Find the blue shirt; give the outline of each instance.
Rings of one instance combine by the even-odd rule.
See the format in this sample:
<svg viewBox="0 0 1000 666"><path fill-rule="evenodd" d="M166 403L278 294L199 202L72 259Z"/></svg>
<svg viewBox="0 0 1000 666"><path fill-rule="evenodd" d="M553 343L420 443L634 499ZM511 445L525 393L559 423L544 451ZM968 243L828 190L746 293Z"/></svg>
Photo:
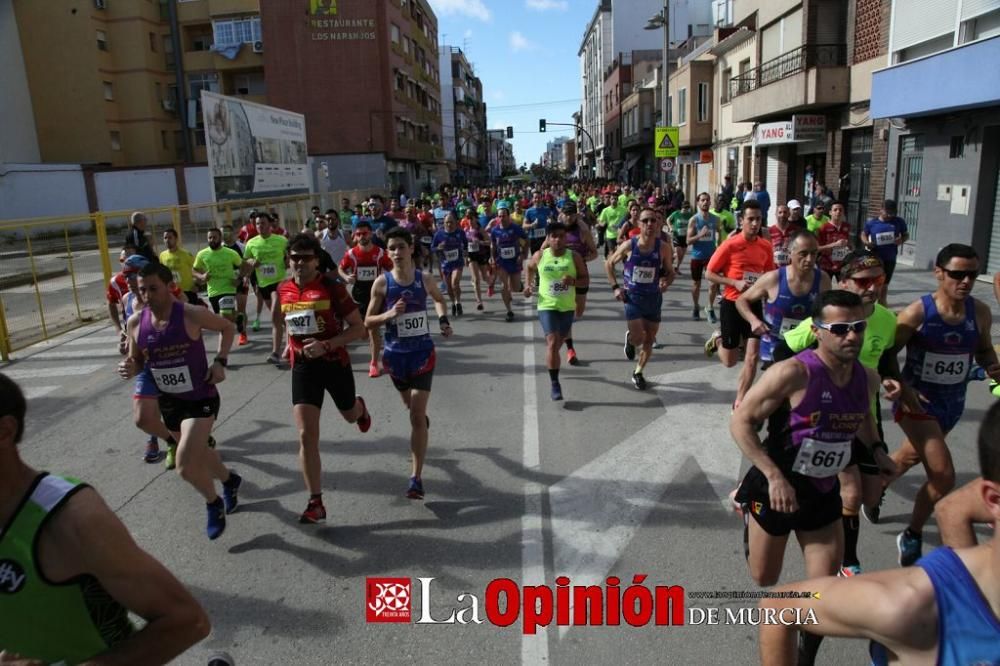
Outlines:
<svg viewBox="0 0 1000 666"><path fill-rule="evenodd" d="M549 218L555 218L555 211L545 205L538 207L531 207L525 213L525 222L533 224L537 223L537 226L531 230L531 237L536 239L545 237Z"/></svg>
<svg viewBox="0 0 1000 666"><path fill-rule="evenodd" d="M384 235L389 231L398 225L397 219L383 213L381 217L370 220L373 232L373 242L380 247L385 248Z"/></svg>
<svg viewBox="0 0 1000 666"><path fill-rule="evenodd" d="M894 239L908 232L905 221L901 218L895 216L885 221L875 217L864 224L864 232L868 237L870 243L883 262L895 262L898 254L898 246Z"/></svg>
<svg viewBox="0 0 1000 666"><path fill-rule="evenodd" d="M493 228L490 233L491 241L496 249L495 255L497 262L501 263L512 264L518 262L520 258L520 239L527 239L527 234L521 226L512 223L509 227L505 228L501 225Z"/></svg>

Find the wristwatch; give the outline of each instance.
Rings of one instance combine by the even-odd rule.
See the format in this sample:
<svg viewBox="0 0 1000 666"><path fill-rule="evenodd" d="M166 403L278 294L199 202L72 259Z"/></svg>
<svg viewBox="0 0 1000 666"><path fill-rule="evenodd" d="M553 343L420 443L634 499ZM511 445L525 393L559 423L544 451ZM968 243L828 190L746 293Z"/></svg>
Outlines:
<svg viewBox="0 0 1000 666"><path fill-rule="evenodd" d="M212 362L220 364L223 368L227 368L228 366L228 359L218 356L216 356Z"/></svg>

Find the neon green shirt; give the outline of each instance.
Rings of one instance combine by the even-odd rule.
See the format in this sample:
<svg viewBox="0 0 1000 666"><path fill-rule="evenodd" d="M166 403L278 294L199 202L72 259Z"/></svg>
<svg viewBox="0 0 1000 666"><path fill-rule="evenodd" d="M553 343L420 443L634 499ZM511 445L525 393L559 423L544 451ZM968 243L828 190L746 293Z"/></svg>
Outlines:
<svg viewBox="0 0 1000 666"><path fill-rule="evenodd" d="M236 251L222 245L219 249L213 250L209 247L199 251L195 258L194 269L209 274L207 282L207 291L209 298L221 295L231 295L236 293L236 276L233 269L238 269L242 264L242 259Z"/></svg>
<svg viewBox="0 0 1000 666"><path fill-rule="evenodd" d="M576 292L575 285L567 286L562 283L563 277L567 275L576 278L577 273L572 251L566 249L561 256L556 256L550 248L546 248L542 254L538 264L539 278L538 301L538 310L552 310L560 312L573 312L576 308Z"/></svg>
<svg viewBox="0 0 1000 666"><path fill-rule="evenodd" d="M809 231L816 234L821 226L831 219L826 214L818 218L812 214L805 217L807 228Z"/></svg>
<svg viewBox="0 0 1000 666"><path fill-rule="evenodd" d="M195 257L181 247L174 251L166 250L162 251L159 258L161 263L172 271L174 281L181 290L186 292L194 290L194 282L192 272Z"/></svg>
<svg viewBox="0 0 1000 666"><path fill-rule="evenodd" d="M721 227L719 237L719 242L720 244L727 239L730 234L736 230L737 226L735 216L731 211L725 210L720 211L718 210L710 209L710 213L715 215L721 220Z"/></svg>
<svg viewBox="0 0 1000 666"><path fill-rule="evenodd" d="M608 206L600 214L598 223L606 227L605 236L608 240L617 238L618 226L627 213L627 208L616 206Z"/></svg>
<svg viewBox="0 0 1000 666"><path fill-rule="evenodd" d="M592 211L596 211L597 207L601 200L596 196L590 196L586 201L586 205L589 206Z"/></svg>
<svg viewBox="0 0 1000 666"><path fill-rule="evenodd" d="M268 238L258 235L247 242L244 252L245 259L253 259L259 262L255 269L258 286L265 287L279 283L285 279L286 272L285 263L285 256L288 240L283 236L276 234L271 234Z"/></svg>
<svg viewBox="0 0 1000 666"><path fill-rule="evenodd" d="M865 331L863 342L859 357L859 361L867 368L877 369L881 357L884 351L893 347L895 342L896 320L896 314L876 302L873 313L867 319L868 325ZM796 353L812 346L816 341L812 328L812 318L808 318L791 330L785 333L784 339L789 348Z"/></svg>

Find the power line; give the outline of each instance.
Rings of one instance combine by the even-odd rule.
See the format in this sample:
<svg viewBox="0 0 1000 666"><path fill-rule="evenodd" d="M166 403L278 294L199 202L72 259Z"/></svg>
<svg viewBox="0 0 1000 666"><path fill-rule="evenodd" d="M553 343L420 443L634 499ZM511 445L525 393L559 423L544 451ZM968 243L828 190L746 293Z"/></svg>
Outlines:
<svg viewBox="0 0 1000 666"><path fill-rule="evenodd" d="M573 103L578 103L582 100L579 98L574 98L572 99L556 100L528 103L499 106L492 105L487 107L488 110L521 108L542 106L549 105Z"/></svg>

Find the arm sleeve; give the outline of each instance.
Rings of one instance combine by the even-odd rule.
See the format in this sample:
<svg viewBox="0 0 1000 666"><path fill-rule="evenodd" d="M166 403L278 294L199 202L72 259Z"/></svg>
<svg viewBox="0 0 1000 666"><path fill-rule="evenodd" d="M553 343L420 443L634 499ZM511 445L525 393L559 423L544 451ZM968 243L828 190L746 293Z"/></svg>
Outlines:
<svg viewBox="0 0 1000 666"><path fill-rule="evenodd" d="M785 333L783 343L792 353L797 353L810 347L817 341L811 329L812 323L812 317L801 322L793 329Z"/></svg>

